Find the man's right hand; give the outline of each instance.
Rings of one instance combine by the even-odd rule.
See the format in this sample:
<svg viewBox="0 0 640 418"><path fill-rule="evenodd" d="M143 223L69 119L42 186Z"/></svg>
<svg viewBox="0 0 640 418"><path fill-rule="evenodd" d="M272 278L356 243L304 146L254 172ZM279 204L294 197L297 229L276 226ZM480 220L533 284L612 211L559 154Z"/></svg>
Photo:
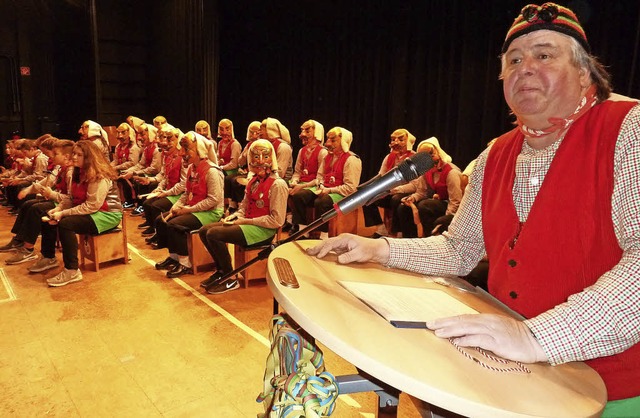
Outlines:
<svg viewBox="0 0 640 418"><path fill-rule="evenodd" d="M338 254L338 262L341 264L347 264L355 262L374 262L384 264L388 262L390 254L388 242L384 239L370 239L351 234L342 234L337 237L322 241L319 245L307 249L307 253L318 258L322 258L332 251Z"/></svg>

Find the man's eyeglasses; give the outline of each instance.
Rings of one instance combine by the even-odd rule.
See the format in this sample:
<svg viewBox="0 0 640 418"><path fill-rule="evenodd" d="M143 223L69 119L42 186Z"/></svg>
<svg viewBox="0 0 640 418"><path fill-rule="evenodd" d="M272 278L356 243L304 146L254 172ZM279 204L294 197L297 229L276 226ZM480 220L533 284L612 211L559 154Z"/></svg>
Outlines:
<svg viewBox="0 0 640 418"><path fill-rule="evenodd" d="M558 14L558 9L556 5L552 3L546 3L541 6L536 5L532 4L525 6L521 11L523 18L528 22L534 22L538 20L541 20L545 22L551 22L557 18Z"/></svg>

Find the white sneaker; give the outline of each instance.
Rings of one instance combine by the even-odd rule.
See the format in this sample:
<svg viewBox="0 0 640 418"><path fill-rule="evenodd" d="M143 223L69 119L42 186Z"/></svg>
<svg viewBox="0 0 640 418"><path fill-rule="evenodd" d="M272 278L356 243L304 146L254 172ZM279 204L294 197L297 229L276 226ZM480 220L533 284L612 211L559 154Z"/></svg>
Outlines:
<svg viewBox="0 0 640 418"><path fill-rule="evenodd" d="M64 268L59 274L47 280L47 285L54 287L58 287L66 285L70 283L81 281L83 278L82 273L79 269L73 270L69 270Z"/></svg>
<svg viewBox="0 0 640 418"><path fill-rule="evenodd" d="M42 272L59 266L59 261L55 258L48 258L42 257L36 262L28 268L28 271L34 273Z"/></svg>

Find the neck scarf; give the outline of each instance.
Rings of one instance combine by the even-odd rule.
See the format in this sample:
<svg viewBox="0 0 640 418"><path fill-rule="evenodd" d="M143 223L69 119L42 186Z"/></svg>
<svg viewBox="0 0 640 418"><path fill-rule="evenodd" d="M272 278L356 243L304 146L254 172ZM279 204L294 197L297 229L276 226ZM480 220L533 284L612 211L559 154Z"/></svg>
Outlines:
<svg viewBox="0 0 640 418"><path fill-rule="evenodd" d="M553 117L548 119L548 123L552 123L550 127L540 130L529 128L518 118L517 123L522 133L527 137L532 137L537 138L545 136L558 131L568 129L570 125L582 116L596 104L597 100L595 95L596 89L595 85L591 85L586 92L573 114L566 118L557 118Z"/></svg>

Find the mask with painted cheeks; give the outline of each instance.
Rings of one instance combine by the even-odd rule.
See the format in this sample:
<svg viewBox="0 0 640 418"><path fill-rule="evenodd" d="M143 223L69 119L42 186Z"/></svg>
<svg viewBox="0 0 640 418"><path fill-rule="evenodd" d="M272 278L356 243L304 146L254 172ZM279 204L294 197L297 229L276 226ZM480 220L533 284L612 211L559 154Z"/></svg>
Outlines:
<svg viewBox="0 0 640 418"><path fill-rule="evenodd" d="M406 133L402 130L396 130L391 134L390 139L390 149L395 152L400 153L407 151L407 145L408 137Z"/></svg>
<svg viewBox="0 0 640 418"><path fill-rule="evenodd" d="M117 127L116 131L116 135L117 139L120 143L120 144L125 145L131 141L130 130L130 126L126 123L122 123Z"/></svg>
<svg viewBox="0 0 640 418"><path fill-rule="evenodd" d="M262 139L260 139L253 142L249 150L249 156L248 161L249 169L257 176L261 178L266 178L277 168L277 161L275 161L275 153L273 147L269 141Z"/></svg>
<svg viewBox="0 0 640 418"><path fill-rule="evenodd" d="M315 128L314 124L308 121L301 126L301 132L299 136L302 142L303 147L304 146L308 144L310 140L315 139Z"/></svg>
<svg viewBox="0 0 640 418"><path fill-rule="evenodd" d="M195 136L191 132L184 135L180 141L182 160L183 158L183 166L187 166L190 164L199 162L197 150L197 146Z"/></svg>

